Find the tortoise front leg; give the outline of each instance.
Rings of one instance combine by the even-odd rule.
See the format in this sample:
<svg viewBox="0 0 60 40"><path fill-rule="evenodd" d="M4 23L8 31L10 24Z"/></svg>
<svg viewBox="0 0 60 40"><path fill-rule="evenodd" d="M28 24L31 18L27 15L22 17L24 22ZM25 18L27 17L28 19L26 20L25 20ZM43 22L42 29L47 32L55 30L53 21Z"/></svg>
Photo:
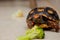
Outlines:
<svg viewBox="0 0 60 40"><path fill-rule="evenodd" d="M59 25L57 25L59 24L55 25L55 32L59 32Z"/></svg>
<svg viewBox="0 0 60 40"><path fill-rule="evenodd" d="M48 21L48 22L51 27L51 28L55 29L55 32L59 32L59 22Z"/></svg>

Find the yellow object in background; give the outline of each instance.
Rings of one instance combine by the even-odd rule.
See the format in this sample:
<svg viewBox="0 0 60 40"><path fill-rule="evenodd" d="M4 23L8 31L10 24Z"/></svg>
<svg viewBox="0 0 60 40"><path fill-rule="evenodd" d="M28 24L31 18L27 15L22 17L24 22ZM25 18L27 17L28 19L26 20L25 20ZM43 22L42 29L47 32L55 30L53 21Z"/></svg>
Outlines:
<svg viewBox="0 0 60 40"><path fill-rule="evenodd" d="M22 10L19 10L15 11L12 15L12 19L16 19L16 20L20 21L20 19L24 17L23 12Z"/></svg>
<svg viewBox="0 0 60 40"><path fill-rule="evenodd" d="M23 11L19 10L18 11L16 14L17 17L23 17Z"/></svg>

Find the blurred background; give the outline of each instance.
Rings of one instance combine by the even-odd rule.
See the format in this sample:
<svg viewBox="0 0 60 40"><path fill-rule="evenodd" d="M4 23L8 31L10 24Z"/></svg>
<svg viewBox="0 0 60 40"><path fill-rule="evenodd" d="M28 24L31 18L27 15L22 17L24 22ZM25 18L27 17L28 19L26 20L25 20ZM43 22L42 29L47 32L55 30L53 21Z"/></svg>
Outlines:
<svg viewBox="0 0 60 40"><path fill-rule="evenodd" d="M20 7L22 7L20 6L30 8L40 7L43 6L41 7L46 6L50 6L58 10L59 12L60 10L59 6L60 8L60 0L0 0L0 7L17 7L15 8Z"/></svg>
<svg viewBox="0 0 60 40"><path fill-rule="evenodd" d="M60 16L60 0L0 0L0 40L16 40L17 37L24 34L25 32L25 27L27 27L26 24L26 17L30 10L36 7L44 7L48 6L53 8L57 10L57 11ZM52 32L46 32L46 39L43 40L60 40L60 33L56 34L58 33ZM18 19L13 19L12 16L13 15L19 10L21 10L23 13L24 17L17 20ZM51 37L51 35L52 35L52 36Z"/></svg>

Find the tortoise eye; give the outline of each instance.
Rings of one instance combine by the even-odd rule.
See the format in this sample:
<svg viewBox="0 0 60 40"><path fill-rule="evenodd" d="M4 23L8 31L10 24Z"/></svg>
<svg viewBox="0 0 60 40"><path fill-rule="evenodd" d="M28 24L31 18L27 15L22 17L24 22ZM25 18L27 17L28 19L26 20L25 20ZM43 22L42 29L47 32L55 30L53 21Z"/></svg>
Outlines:
<svg viewBox="0 0 60 40"><path fill-rule="evenodd" d="M52 10L48 10L49 15L50 14L53 14L53 11Z"/></svg>
<svg viewBox="0 0 60 40"><path fill-rule="evenodd" d="M40 12L44 11L44 9L38 9L38 12Z"/></svg>

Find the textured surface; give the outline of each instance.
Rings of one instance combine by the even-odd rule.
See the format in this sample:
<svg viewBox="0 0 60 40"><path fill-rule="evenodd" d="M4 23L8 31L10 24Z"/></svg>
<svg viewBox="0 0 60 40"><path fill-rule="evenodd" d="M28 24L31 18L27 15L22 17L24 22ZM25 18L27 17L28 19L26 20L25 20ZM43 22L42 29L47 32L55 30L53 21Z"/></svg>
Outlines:
<svg viewBox="0 0 60 40"><path fill-rule="evenodd" d="M24 34L26 29L26 20L25 22L26 15L30 10L30 8L26 8L26 5L25 7L21 7L24 5L22 3L22 6L12 6L11 4L14 4L12 3L5 3L6 4L5 6L2 4L5 4L3 3L0 3L0 5L1 5L3 6L0 6L0 40L16 40L17 37ZM46 36L45 39L42 40L60 40L60 31L59 33L48 31L45 32ZM22 18L18 18L12 17L12 13L13 15L17 10L21 10L24 11L24 17ZM17 2L17 4L18 4L18 3ZM10 5L9 5L9 4L10 4Z"/></svg>

